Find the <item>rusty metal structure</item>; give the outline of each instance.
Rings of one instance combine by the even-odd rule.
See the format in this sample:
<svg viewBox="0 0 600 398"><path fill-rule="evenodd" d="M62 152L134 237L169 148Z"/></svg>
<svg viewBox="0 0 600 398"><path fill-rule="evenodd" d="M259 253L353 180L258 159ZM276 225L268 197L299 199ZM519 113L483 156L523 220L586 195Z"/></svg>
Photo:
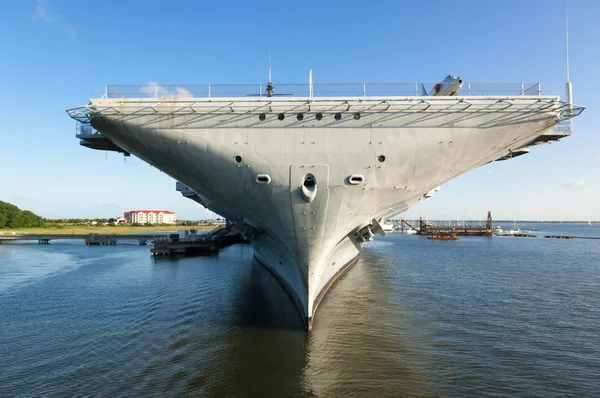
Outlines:
<svg viewBox="0 0 600 398"><path fill-rule="evenodd" d="M416 229L420 235L436 236L445 235L468 236L492 236L493 232L493 221L491 211L488 211L487 218L485 226L470 225L465 222L461 225L445 225L429 223L421 217L419 220L419 224L418 228L415 228L403 220L404 223L410 227Z"/></svg>

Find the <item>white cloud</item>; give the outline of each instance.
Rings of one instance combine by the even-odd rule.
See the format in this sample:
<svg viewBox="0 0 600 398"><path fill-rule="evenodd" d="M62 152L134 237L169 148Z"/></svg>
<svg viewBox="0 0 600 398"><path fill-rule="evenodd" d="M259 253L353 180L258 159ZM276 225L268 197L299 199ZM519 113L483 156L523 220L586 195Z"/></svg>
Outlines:
<svg viewBox="0 0 600 398"><path fill-rule="evenodd" d="M148 97L153 97L158 98L167 96L168 92L164 87L155 82L151 81L140 87L140 93Z"/></svg>
<svg viewBox="0 0 600 398"><path fill-rule="evenodd" d="M59 19L59 15L57 13L50 11L47 1L43 0L38 0L37 5L32 16L33 20L38 20L46 22L51 23Z"/></svg>
<svg viewBox="0 0 600 398"><path fill-rule="evenodd" d="M564 184L565 186L574 188L579 187L581 187L585 185L585 181L584 178L579 178L579 179L571 181L568 182Z"/></svg>
<svg viewBox="0 0 600 398"><path fill-rule="evenodd" d="M181 98L191 98L193 97L192 93L188 90L184 88L178 87L175 88L176 97Z"/></svg>
<svg viewBox="0 0 600 398"><path fill-rule="evenodd" d="M65 17L58 13L51 10L49 4L47 0L37 0L37 4L32 15L32 20L44 22L50 24L56 24L60 26L71 39L76 39L78 33L77 30Z"/></svg>
<svg viewBox="0 0 600 398"><path fill-rule="evenodd" d="M159 84L151 81L146 84L140 87L140 93L146 97L163 98L192 98L193 94L188 90L182 87L174 87L173 90L175 92L170 92L167 86L162 86Z"/></svg>

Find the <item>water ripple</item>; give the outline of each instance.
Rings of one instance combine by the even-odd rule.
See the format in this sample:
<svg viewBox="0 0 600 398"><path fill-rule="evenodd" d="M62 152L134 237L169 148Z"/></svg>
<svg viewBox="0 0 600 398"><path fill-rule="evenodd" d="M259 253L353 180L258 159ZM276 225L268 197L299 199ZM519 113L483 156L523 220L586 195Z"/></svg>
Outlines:
<svg viewBox="0 0 600 398"><path fill-rule="evenodd" d="M133 245L91 248L78 244L40 246L7 244L0 246L0 385L1 396L322 396L495 397L597 396L600 377L600 272L600 241L552 241L545 239L467 239L439 244L419 237L394 235L380 238L366 247L360 259L334 286L319 307L313 332L307 336L294 306L272 275L252 259L251 247L244 245L231 246L215 257L153 258L146 248ZM555 225L553 233L595 233L600 236L600 228L584 231L579 227Z"/></svg>

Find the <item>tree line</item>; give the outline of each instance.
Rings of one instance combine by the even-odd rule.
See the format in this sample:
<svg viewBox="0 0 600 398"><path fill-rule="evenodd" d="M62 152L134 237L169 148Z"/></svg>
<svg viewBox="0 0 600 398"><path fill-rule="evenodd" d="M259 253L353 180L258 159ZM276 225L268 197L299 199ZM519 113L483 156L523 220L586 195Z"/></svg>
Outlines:
<svg viewBox="0 0 600 398"><path fill-rule="evenodd" d="M27 210L20 210L18 207L7 202L0 201L0 228L18 228L39 227L44 225L45 219Z"/></svg>
<svg viewBox="0 0 600 398"><path fill-rule="evenodd" d="M94 221L99 227L113 220L112 219L100 218L94 218L90 219L86 218L80 219L75 218L65 219L46 219L35 214L27 210L22 210L11 203L0 201L0 229L9 229L38 227L45 228L65 228L69 226L89 225ZM212 223L202 223L198 221L182 220L178 220L177 225L186 226L194 226L202 224L212 225ZM123 224L121 223L117 225L140 226L159 226L159 224Z"/></svg>

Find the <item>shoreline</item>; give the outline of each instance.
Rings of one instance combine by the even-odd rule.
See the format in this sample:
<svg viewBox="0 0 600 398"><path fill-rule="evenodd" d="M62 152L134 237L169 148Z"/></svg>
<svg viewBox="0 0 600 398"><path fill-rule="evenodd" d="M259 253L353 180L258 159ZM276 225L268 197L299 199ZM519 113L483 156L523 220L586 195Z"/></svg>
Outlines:
<svg viewBox="0 0 600 398"><path fill-rule="evenodd" d="M201 225L195 226L180 226L153 226L149 227L115 226L80 226L57 228L27 228L5 229L0 229L0 234L8 235L13 233L26 234L96 234L114 234L119 235L126 234L150 232L170 232L174 231L195 229L197 230L208 231L216 229L219 226L205 226Z"/></svg>

